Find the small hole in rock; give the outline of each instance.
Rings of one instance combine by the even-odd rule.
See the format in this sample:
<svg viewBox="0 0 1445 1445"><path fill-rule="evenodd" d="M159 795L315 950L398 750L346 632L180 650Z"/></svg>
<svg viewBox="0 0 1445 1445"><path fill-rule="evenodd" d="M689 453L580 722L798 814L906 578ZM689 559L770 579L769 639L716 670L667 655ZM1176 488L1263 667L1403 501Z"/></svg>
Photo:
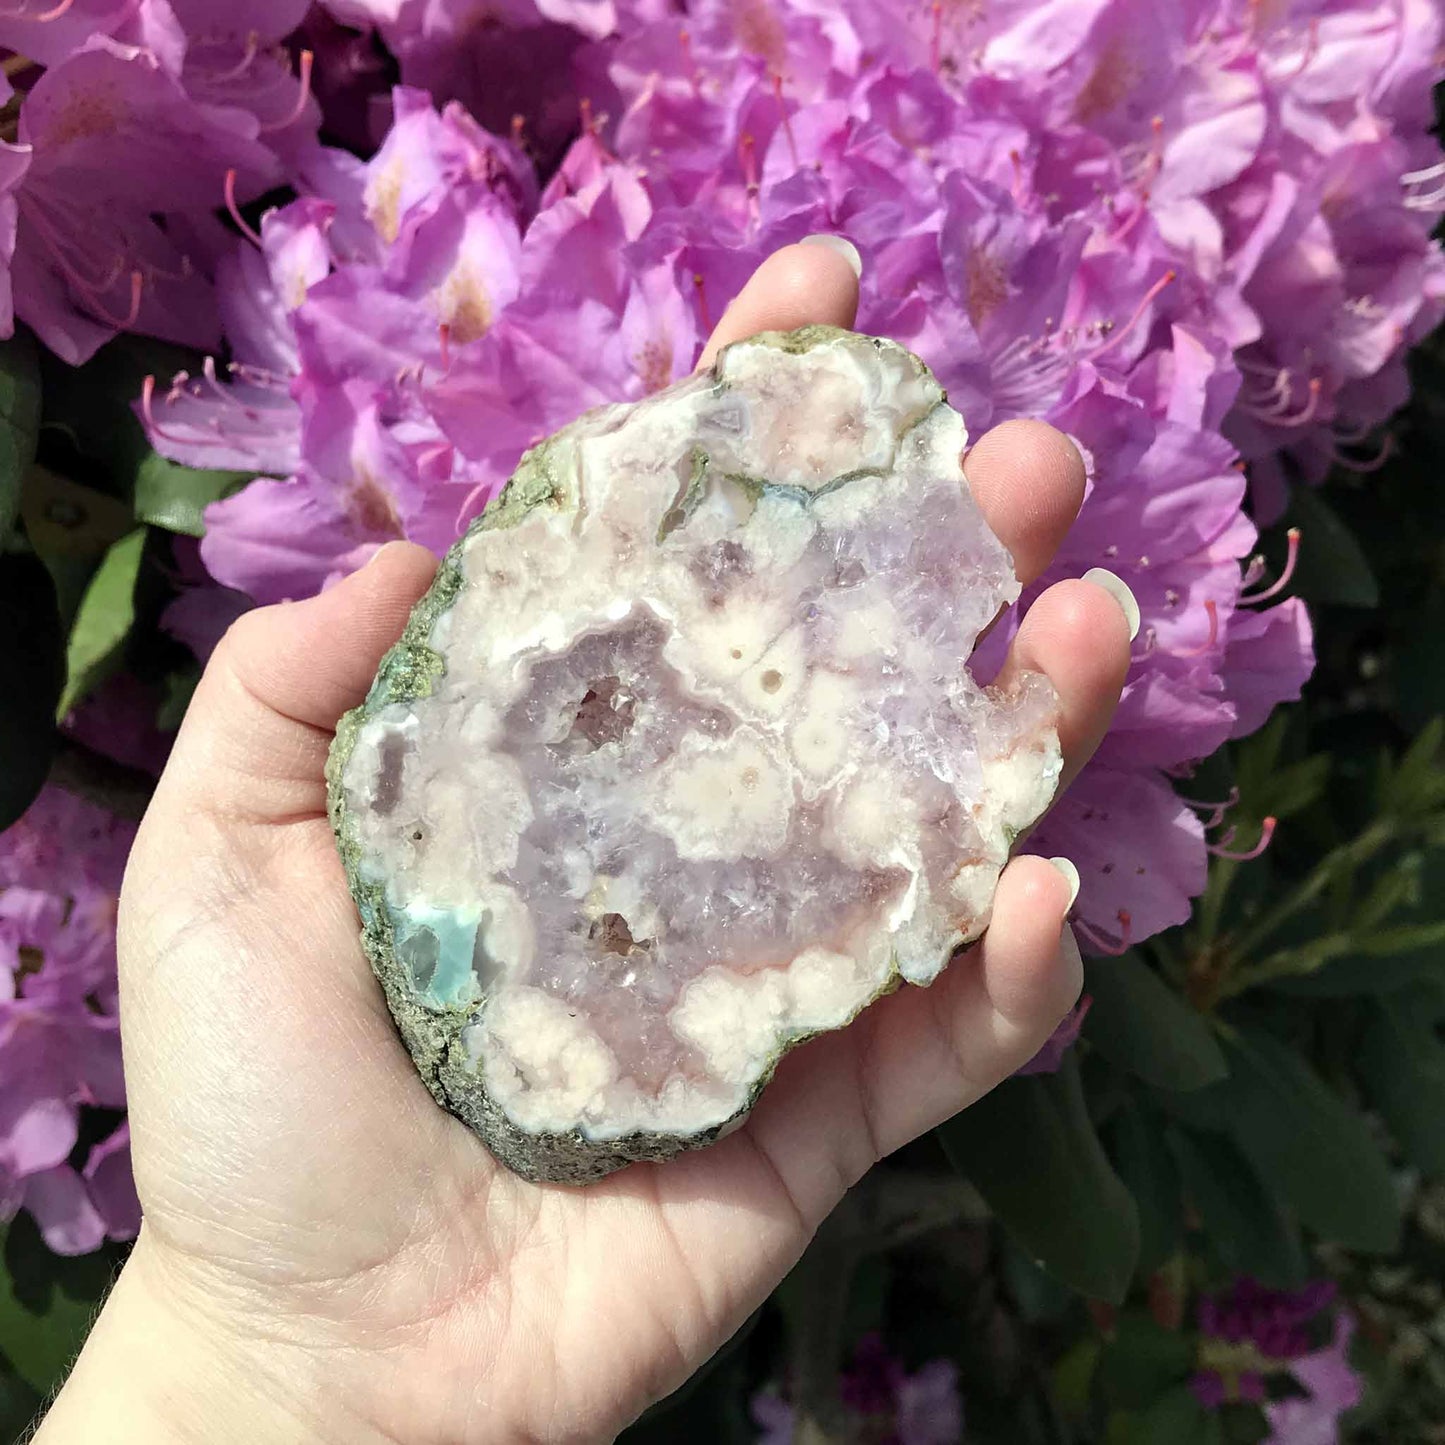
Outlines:
<svg viewBox="0 0 1445 1445"><path fill-rule="evenodd" d="M610 676L596 680L584 695L578 706L571 729L563 745L575 752L591 752L607 744L620 741L633 725L637 699L623 689L619 677Z"/></svg>
<svg viewBox="0 0 1445 1445"><path fill-rule="evenodd" d="M423 830L418 829L413 832L412 837L413 841L421 841L423 837Z"/></svg>
<svg viewBox="0 0 1445 1445"><path fill-rule="evenodd" d="M735 660L741 660L743 653L741 649L736 647L731 650L731 657Z"/></svg>
<svg viewBox="0 0 1445 1445"><path fill-rule="evenodd" d="M635 940L625 917L619 913L613 912L603 915L592 923L589 930L589 939L600 946L602 951L626 958L635 952L650 950L654 943L652 939Z"/></svg>
<svg viewBox="0 0 1445 1445"><path fill-rule="evenodd" d="M772 694L778 692L782 685L783 681L781 673L775 669L769 669L763 673L760 679L760 685L765 692Z"/></svg>
<svg viewBox="0 0 1445 1445"><path fill-rule="evenodd" d="M740 781L744 789L750 792L755 790L760 780L759 771L753 767L748 767L740 774Z"/></svg>

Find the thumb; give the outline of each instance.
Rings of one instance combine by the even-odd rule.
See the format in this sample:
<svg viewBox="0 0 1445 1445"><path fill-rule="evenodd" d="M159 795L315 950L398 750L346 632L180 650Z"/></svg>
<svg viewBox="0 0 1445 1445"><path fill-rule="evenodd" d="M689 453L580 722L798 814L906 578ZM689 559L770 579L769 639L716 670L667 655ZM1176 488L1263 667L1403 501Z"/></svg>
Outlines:
<svg viewBox="0 0 1445 1445"><path fill-rule="evenodd" d="M433 579L438 562L428 550L414 544L396 541L381 548L362 569L311 599L259 608L243 615L226 633L205 668L151 808L180 815L205 813L235 821L276 823L325 813L324 765L334 729L341 714L363 700L385 652L399 638L412 608Z"/></svg>

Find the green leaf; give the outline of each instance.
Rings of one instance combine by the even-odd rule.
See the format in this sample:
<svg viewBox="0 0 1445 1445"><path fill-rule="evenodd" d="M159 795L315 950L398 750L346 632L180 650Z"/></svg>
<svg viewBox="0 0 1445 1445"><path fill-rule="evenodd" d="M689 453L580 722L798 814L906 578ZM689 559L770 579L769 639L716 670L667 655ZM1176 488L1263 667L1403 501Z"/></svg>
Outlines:
<svg viewBox="0 0 1445 1445"><path fill-rule="evenodd" d="M1103 1354L1098 1373L1099 1384L1109 1405L1127 1409L1144 1409L1173 1387L1185 1381L1193 1370L1196 1348L1193 1336L1163 1329L1148 1314L1138 1311L1129 1311L1119 1315L1113 1336Z"/></svg>
<svg viewBox="0 0 1445 1445"><path fill-rule="evenodd" d="M1431 719L1414 739L1404 755L1395 766L1388 793L1388 801L1399 808L1408 810L1423 789L1438 781L1438 765L1442 743L1445 739L1445 718L1437 716Z"/></svg>
<svg viewBox="0 0 1445 1445"><path fill-rule="evenodd" d="M1068 1056L1057 1074L1011 1078L938 1129L939 1138L953 1165L972 1182L1019 1245L1055 1278L1088 1296L1121 1302L1132 1277L1139 1247L1139 1220L1134 1200L1109 1163L1088 1116L1076 1061Z"/></svg>
<svg viewBox="0 0 1445 1445"><path fill-rule="evenodd" d="M1234 1103L1233 1133L1259 1172L1294 1210L1302 1223L1326 1239L1362 1251L1388 1252L1397 1246L1400 1229L1400 1205L1386 1160L1361 1114L1328 1089L1293 1050L1262 1030L1240 1030L1227 1048L1231 1078L1220 1086Z"/></svg>
<svg viewBox="0 0 1445 1445"><path fill-rule="evenodd" d="M19 511L21 482L35 458L40 415L41 397L39 361L34 341L27 331L18 328L13 336L0 342L0 546L10 537Z"/></svg>
<svg viewBox="0 0 1445 1445"><path fill-rule="evenodd" d="M28 552L0 553L0 673L6 681L0 706L0 829L6 828L23 814L45 781L55 746L55 711L64 680L64 641L53 582L43 562Z"/></svg>
<svg viewBox="0 0 1445 1445"><path fill-rule="evenodd" d="M124 332L105 345L82 367L72 367L42 352L43 401L42 426L50 431L56 448L65 452L62 469L77 479L129 504L138 470L152 449L134 409L147 375L155 375L163 388L178 370L196 371L201 359L199 353L151 338Z"/></svg>
<svg viewBox="0 0 1445 1445"><path fill-rule="evenodd" d="M1224 1056L1206 1020L1134 953L1130 952L1116 958L1092 961L1086 966L1085 990L1093 1001L1085 1021L1084 1035L1105 1057L1149 1083L1176 1091L1189 1091L1217 1081L1228 1073Z"/></svg>
<svg viewBox="0 0 1445 1445"><path fill-rule="evenodd" d="M56 714L62 717L105 676L116 660L134 618L134 591L147 535L146 529L141 526L110 547L86 590L69 637L66 658L66 682Z"/></svg>
<svg viewBox="0 0 1445 1445"><path fill-rule="evenodd" d="M1080 1337L1058 1361L1052 1371L1052 1391L1054 1400L1063 1416L1072 1423L1080 1423L1087 1417L1095 1374L1103 1349L1103 1342L1098 1335L1091 1333Z"/></svg>
<svg viewBox="0 0 1445 1445"><path fill-rule="evenodd" d="M1373 608L1379 605L1379 587L1365 553L1338 514L1324 500L1317 488L1299 484L1292 489L1287 521L1300 528L1302 541L1294 581L1294 590L1307 601Z"/></svg>
<svg viewBox="0 0 1445 1445"><path fill-rule="evenodd" d="M1180 1178L1174 1159L1168 1151L1163 1131L1151 1113L1133 1100L1125 1100L1108 1124L1108 1141L1115 1168L1136 1202L1140 1223L1139 1274L1147 1274L1158 1268L1176 1251L1182 1236L1182 1207Z"/></svg>
<svg viewBox="0 0 1445 1445"><path fill-rule="evenodd" d="M1131 1445L1222 1445L1223 1439L1221 1423L1217 1413L1204 1409L1187 1385L1178 1385L1160 1396L1151 1406L1136 1417L1130 1437Z"/></svg>
<svg viewBox="0 0 1445 1445"><path fill-rule="evenodd" d="M1425 950L1433 952L1438 960L1441 956L1440 950L1445 941L1445 919L1426 924L1401 925L1390 929L1379 929L1359 943L1360 951L1373 958L1382 957Z"/></svg>
<svg viewBox="0 0 1445 1445"><path fill-rule="evenodd" d="M169 531L197 537L204 536L204 508L230 494L253 479L254 473L220 470L193 469L171 462L152 450L140 464L135 477L134 508L136 521L158 526Z"/></svg>
<svg viewBox="0 0 1445 1445"><path fill-rule="evenodd" d="M1204 1233L1222 1262L1235 1272L1248 1274L1275 1288L1297 1288L1305 1282L1307 1267L1298 1231L1284 1213L1278 1201L1267 1191L1251 1164L1231 1141L1221 1136L1193 1134L1172 1128L1167 1137L1168 1147L1177 1162L1185 1191L1202 1221Z"/></svg>
<svg viewBox="0 0 1445 1445"><path fill-rule="evenodd" d="M44 1311L34 1312L17 1296L10 1271L0 1267L0 1349L22 1377L43 1396L48 1396L64 1377L79 1351L98 1307L93 1301L76 1301L59 1290L50 1290Z"/></svg>
<svg viewBox="0 0 1445 1445"><path fill-rule="evenodd" d="M1432 1178L1445 1179L1445 1050L1436 1034L1445 1005L1437 989L1421 984L1380 999L1360 1044L1359 1071L1374 1104L1409 1158Z"/></svg>
<svg viewBox="0 0 1445 1445"><path fill-rule="evenodd" d="M1257 1405L1237 1402L1226 1404L1218 1411L1223 1439L1227 1445L1259 1445L1274 1434L1263 1410Z"/></svg>

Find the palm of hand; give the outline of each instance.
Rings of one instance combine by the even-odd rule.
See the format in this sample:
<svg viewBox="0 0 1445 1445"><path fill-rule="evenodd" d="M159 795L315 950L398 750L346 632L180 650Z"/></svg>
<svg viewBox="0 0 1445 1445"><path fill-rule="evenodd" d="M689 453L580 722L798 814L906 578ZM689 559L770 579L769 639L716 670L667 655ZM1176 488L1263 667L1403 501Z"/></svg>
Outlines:
<svg viewBox="0 0 1445 1445"><path fill-rule="evenodd" d="M876 1005L854 1026L791 1055L744 1128L711 1148L661 1166L639 1165L585 1189L530 1185L499 1168L464 1127L436 1107L410 1064L360 950L355 914L326 821L322 769L336 716L358 701L435 564L423 551L398 543L362 572L310 602L252 612L225 640L209 667L133 855L121 911L122 1006L137 1175L146 1221L142 1245L207 1325L241 1332L250 1348L302 1354L323 1367L351 1418L344 1438L603 1440L698 1366L771 1290L842 1193L879 1157L970 1102L1032 1055L1079 991L1078 954L1060 923L1069 903L1066 880L1041 859L1019 859L1004 873L989 937L929 990L906 990ZM1077 769L1106 725L1128 659L1125 621L1113 599L1088 583L1063 583L1036 603L1009 665L1044 669L1060 691L1067 765ZM969 465L976 492L1006 495L990 517L1025 571L1040 571L1078 506L1077 460L1060 437L1041 428L1011 438L1008 463ZM730 339L770 324L850 323L857 290L844 262L831 250L793 246L767 263L723 323ZM1024 471L1035 495L1013 499L1008 466Z"/></svg>

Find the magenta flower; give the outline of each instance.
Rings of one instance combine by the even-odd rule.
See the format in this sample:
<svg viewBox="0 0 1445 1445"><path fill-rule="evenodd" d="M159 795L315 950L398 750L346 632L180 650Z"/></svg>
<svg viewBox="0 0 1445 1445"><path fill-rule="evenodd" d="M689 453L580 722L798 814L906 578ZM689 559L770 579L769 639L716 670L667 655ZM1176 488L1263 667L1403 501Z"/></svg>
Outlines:
<svg viewBox="0 0 1445 1445"><path fill-rule="evenodd" d="M134 829L87 803L48 787L19 822L0 836L0 1218L9 1219L20 1206L30 1209L51 1249L69 1254L91 1251L107 1238L132 1237L138 1218L122 1140L113 1135L94 1149L80 1172L72 1161L83 1106L122 1107L124 1102L115 977L115 913L121 874Z"/></svg>
<svg viewBox="0 0 1445 1445"><path fill-rule="evenodd" d="M958 1391L957 1367L947 1359L928 1362L912 1375L887 1350L880 1337L872 1333L859 1341L851 1363L838 1379L838 1395L859 1437L896 1445L956 1445L963 1435L963 1410ZM796 1435L795 1411L781 1396L764 1392L755 1396L749 1405L753 1421L762 1431L757 1445L791 1445Z"/></svg>
<svg viewBox="0 0 1445 1445"><path fill-rule="evenodd" d="M10 272L18 313L59 357L78 365L118 330L127 329L198 346L214 346L221 335L210 284L197 261L155 217L189 209L205 211L221 202L228 171L241 175L243 193L253 193L280 178L274 155L257 138L253 120L242 126L224 113L198 106L150 51L96 36L86 47L43 74L23 100L18 142L29 151L29 163L17 192L18 228Z"/></svg>
<svg viewBox="0 0 1445 1445"><path fill-rule="evenodd" d="M1355 1330L1354 1318L1344 1309L1337 1316L1334 1333L1328 1345L1294 1360L1289 1371L1307 1394L1269 1402L1264 1409L1272 1432L1265 1445L1334 1445L1339 1438L1339 1417L1361 1402L1364 1381L1348 1362L1348 1349Z"/></svg>
<svg viewBox="0 0 1445 1445"><path fill-rule="evenodd" d="M1332 1281L1317 1281L1298 1291L1273 1291L1242 1277L1223 1293L1200 1301L1200 1369L1190 1382L1196 1396L1207 1408L1216 1409L1231 1401L1241 1400L1262 1405L1271 1430L1269 1445L1333 1445L1339 1438L1339 1417L1361 1400L1364 1384L1347 1359L1355 1327L1352 1315L1343 1306L1332 1310L1336 1291ZM1269 1400L1265 1381L1271 1376L1286 1376L1302 1393Z"/></svg>

